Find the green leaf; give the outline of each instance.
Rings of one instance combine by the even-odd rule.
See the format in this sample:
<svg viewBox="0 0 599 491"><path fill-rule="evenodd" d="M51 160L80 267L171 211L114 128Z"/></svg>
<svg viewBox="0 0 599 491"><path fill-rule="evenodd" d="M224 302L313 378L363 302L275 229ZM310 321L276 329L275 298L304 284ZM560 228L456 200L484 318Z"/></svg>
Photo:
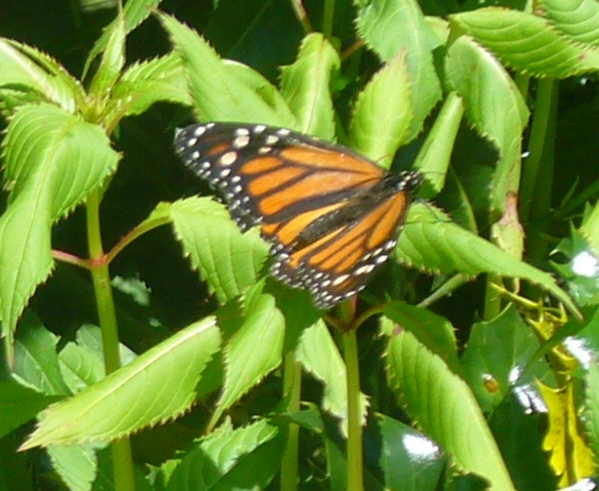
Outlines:
<svg viewBox="0 0 599 491"><path fill-rule="evenodd" d="M61 350L59 354L60 368L65 381L72 393L77 394L87 387L96 384L105 377L105 371L101 331L99 327L92 325L83 325L77 331L76 342L68 342ZM120 344L120 358L125 365L134 359L135 355Z"/></svg>
<svg viewBox="0 0 599 491"><path fill-rule="evenodd" d="M525 279L544 288L570 309L574 313L579 315L579 311L569 296L557 285L555 280L551 275L517 259L493 244L450 222L446 216L429 205L416 203L411 206L407 220L398 242L398 260L403 263L436 273L451 274L457 272L469 275L475 275L483 273L492 273L505 276Z"/></svg>
<svg viewBox="0 0 599 491"><path fill-rule="evenodd" d="M387 353L388 372L393 387L401 392L408 411L430 437L440 444L444 450L451 454L458 465L469 472L473 472L487 479L491 484L491 489L498 491L515 490L500 453L474 396L464 381L452 372L441 358L432 353L409 332L405 332L390 337Z"/></svg>
<svg viewBox="0 0 599 491"><path fill-rule="evenodd" d="M247 287L256 283L259 274L268 256L268 248L260 237L257 229L253 229L242 235L224 207L209 198L192 197L174 202L170 207L169 212L177 238L182 243L185 254L190 256L190 260L194 268L199 268L201 275L222 304L244 292Z"/></svg>
<svg viewBox="0 0 599 491"><path fill-rule="evenodd" d="M589 445L593 453L596 461L599 455L599 367L595 357L589 365L587 376L584 378L586 383L584 412L586 417L583 418L588 434Z"/></svg>
<svg viewBox="0 0 599 491"><path fill-rule="evenodd" d="M445 178L451 157L464 109L462 100L455 92L451 92L446 98L422 147L412 167L421 171L425 177L425 181L419 191L419 196L426 198L431 198L435 196L444 188Z"/></svg>
<svg viewBox="0 0 599 491"><path fill-rule="evenodd" d="M564 263L551 262L552 266L563 280L566 288L577 304L582 307L595 305L599 304L599 258L595 248L590 249L589 240L595 240L595 231L590 229L586 224L587 214L590 208L586 205L583 220L582 231L571 228L570 237L562 240L554 250L554 258L561 254L568 260ZM591 213L596 216L595 207ZM592 236L584 238L587 233ZM589 225L596 219L592 218Z"/></svg>
<svg viewBox="0 0 599 491"><path fill-rule="evenodd" d="M384 489L408 491L434 491L439 489L447 459L436 444L429 440L423 435L401 422L381 414L376 414L376 432L367 431L365 435L366 448L380 448L380 455L378 463L384 475Z"/></svg>
<svg viewBox="0 0 599 491"><path fill-rule="evenodd" d="M505 65L522 73L538 77L548 77L560 79L595 71L599 68L599 51L571 40L559 32L545 19L536 15L512 10L489 7L450 16L450 21L453 27L470 35L478 42L493 52Z"/></svg>
<svg viewBox="0 0 599 491"><path fill-rule="evenodd" d="M297 126L303 133L309 133L330 141L335 138L335 116L330 87L332 78L337 76L340 66L339 55L322 34L318 33L312 33L303 40L296 61L291 65L282 68L281 77L281 93L298 121Z"/></svg>
<svg viewBox="0 0 599 491"><path fill-rule="evenodd" d="M557 480L549 467L547 455L542 446L543 435L541 429L546 427L548 415L532 410L531 405L525 406L522 402L522 395L516 396L520 389L516 390L508 393L506 397L499 406L494 409L489 423L518 491L532 491L561 489L557 484ZM524 398L529 396L530 392L524 392Z"/></svg>
<svg viewBox="0 0 599 491"><path fill-rule="evenodd" d="M108 28L108 37L106 47L103 51L101 61L90 85L89 94L100 100L108 94L120 76L125 63L125 46L126 34L124 20L122 12L120 10L115 20Z"/></svg>
<svg viewBox="0 0 599 491"><path fill-rule="evenodd" d="M460 367L457 355L457 346L454 329L448 320L428 310L397 301L386 304L383 311L384 315L393 321L392 327L386 322L381 329L388 336L394 335L394 329L409 329L414 336L431 351L442 358L454 372L460 373Z"/></svg>
<svg viewBox="0 0 599 491"><path fill-rule="evenodd" d="M587 207L584 214L583 221L580 227L581 234L587 241L594 251L595 255L599 256L599 201L591 208Z"/></svg>
<svg viewBox="0 0 599 491"><path fill-rule="evenodd" d="M24 383L38 391L47 395L57 395L62 396L70 394L69 390L63 379L56 350L56 346L59 338L43 326L39 320L28 312L24 317L15 344L14 376Z"/></svg>
<svg viewBox="0 0 599 491"><path fill-rule="evenodd" d="M555 28L567 35L571 39L580 43L587 43L595 47L599 47L599 5L596 0L540 0L540 5L544 16L554 24Z"/></svg>
<svg viewBox="0 0 599 491"><path fill-rule="evenodd" d="M251 425L228 432L220 431L206 438L187 453L173 472L165 490L180 491L190 489L218 491L228 491L234 489L245 489L252 490L265 489L278 471L283 451L283 440L280 436L277 428L262 420Z"/></svg>
<svg viewBox="0 0 599 491"><path fill-rule="evenodd" d="M298 126L293 115L276 89L263 77L249 68L238 63L223 61L202 37L170 16L160 15L164 28L168 31L175 48L182 58L189 77L189 85L198 119L203 120L254 122L294 128Z"/></svg>
<svg viewBox="0 0 599 491"><path fill-rule="evenodd" d="M162 57L136 64L126 70L113 89L107 110L107 119L118 121L124 117L142 114L152 105L158 102L168 102L188 106L192 104L187 88L187 82L181 58L173 53Z"/></svg>
<svg viewBox="0 0 599 491"><path fill-rule="evenodd" d="M38 427L24 444L23 449L54 444L71 444L76 442L113 440L132 433L142 428L174 418L188 409L195 399L195 388L207 364L219 348L220 334L214 318L210 317L190 325L140 356L134 361L109 375L101 381L73 397L51 407L42 414Z"/></svg>
<svg viewBox="0 0 599 491"><path fill-rule="evenodd" d="M100 126L84 122L54 106L42 104L24 106L10 122L3 145L5 156L5 180L12 186L8 209L0 219L0 317L3 322L3 332L10 337L15 328L19 316L38 285L47 279L53 266L50 239L51 225L85 199L90 192L98 188L115 169L119 158Z"/></svg>
<svg viewBox="0 0 599 491"><path fill-rule="evenodd" d="M341 421L342 428L346 428L347 422L347 393L346 366L329 331L322 320L303 331L296 350L296 358L302 365L305 371L312 375L323 384L322 407ZM366 397L362 394L362 419L366 419L368 404Z"/></svg>
<svg viewBox="0 0 599 491"><path fill-rule="evenodd" d="M505 202L509 192L517 193L521 170L522 136L529 114L524 101L518 89L509 75L493 56L475 43L469 37L462 36L451 45L446 58L446 70L448 81L463 99L466 115L469 121L481 135L492 142L499 151L499 158L491 187L491 210L498 214L504 214Z"/></svg>
<svg viewBox="0 0 599 491"><path fill-rule="evenodd" d="M520 376L538 349L539 343L532 330L519 316L514 306L511 305L496 318L488 322L480 322L473 325L462 360L464 376L485 412L490 412L498 406L514 388L526 386L526 392L534 391L538 393L533 375L542 380L548 368L544 360L537 360L533 372L527 371L529 378L521 380Z"/></svg>
<svg viewBox="0 0 599 491"><path fill-rule="evenodd" d="M375 51L383 61L389 63L403 52L405 56L411 83L409 96L412 115L410 127L405 136L406 143L416 137L422 130L424 121L441 97L442 93L433 58L433 50L440 46L442 42L423 14L417 1L413 0L358 0L357 4L359 9L356 21L358 31L369 47Z"/></svg>
<svg viewBox="0 0 599 491"><path fill-rule="evenodd" d="M131 32L147 18L151 15L154 10L158 7L162 0L136 0L126 2L122 11L122 20L120 15L115 18L113 22L106 27L99 39L98 39L89 53L84 66L83 75L84 79L92 63L98 55L106 50L115 29L115 25L124 22L124 30L126 34Z"/></svg>
<svg viewBox="0 0 599 491"><path fill-rule="evenodd" d="M54 103L62 107L65 111L73 113L77 107L85 99L85 94L79 82L75 79L55 60L49 56L33 48L18 42L0 38L0 83L0 89L11 87L20 91L25 87L39 94L43 99Z"/></svg>
<svg viewBox="0 0 599 491"><path fill-rule="evenodd" d="M47 449L54 470L58 473L65 484L72 490L81 490L92 489L92 484L96 478L98 462L96 451L98 447L98 443L85 443L81 444L71 445L52 446Z"/></svg>
<svg viewBox="0 0 599 491"><path fill-rule="evenodd" d="M402 53L395 58L374 75L354 105L354 111L351 124L351 142L356 150L384 167L389 168L394 155L401 144L406 142L406 135L413 117L413 111L410 101L410 81L405 57Z"/></svg>
<svg viewBox="0 0 599 491"><path fill-rule="evenodd" d="M213 423L218 421L223 413L273 370L280 365L282 358L282 351L285 332L285 319L276 306L273 295L262 294L258 287L246 297L245 317L242 324L229 341L225 350L225 382L216 410L212 418Z"/></svg>
<svg viewBox="0 0 599 491"><path fill-rule="evenodd" d="M582 435L578 417L579 409L575 400L575 384L571 381L561 388L555 389L539 382L539 387L547 408L547 424L546 432L543 442L543 449L549 453L549 463L555 475L560 477L558 487L562 489L566 486L570 485L583 478L593 475L596 469L596 463L593 459L592 452Z"/></svg>
<svg viewBox="0 0 599 491"><path fill-rule="evenodd" d="M19 384L14 380L9 379L0 381L0 438L2 438L28 421L33 419L39 412L51 403L60 399L60 396L51 396L45 395L37 391Z"/></svg>

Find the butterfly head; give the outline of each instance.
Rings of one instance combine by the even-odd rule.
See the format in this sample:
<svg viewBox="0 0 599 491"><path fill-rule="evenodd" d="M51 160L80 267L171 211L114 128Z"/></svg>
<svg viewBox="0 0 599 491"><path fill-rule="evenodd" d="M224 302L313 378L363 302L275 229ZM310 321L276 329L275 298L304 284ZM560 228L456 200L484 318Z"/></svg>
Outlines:
<svg viewBox="0 0 599 491"><path fill-rule="evenodd" d="M398 175L399 179L398 190L402 191L404 190L412 192L417 190L420 187L424 180L424 175L420 171L416 170L411 170L407 171L403 171Z"/></svg>

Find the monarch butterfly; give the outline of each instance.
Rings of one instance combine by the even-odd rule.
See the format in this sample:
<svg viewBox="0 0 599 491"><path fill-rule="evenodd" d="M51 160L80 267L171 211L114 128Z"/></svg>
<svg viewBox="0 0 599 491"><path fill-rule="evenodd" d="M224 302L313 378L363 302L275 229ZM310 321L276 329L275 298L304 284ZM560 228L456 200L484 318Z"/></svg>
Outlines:
<svg viewBox="0 0 599 491"><path fill-rule="evenodd" d="M193 172L221 191L230 213L242 231L259 225L262 237L270 244L274 262L271 267L271 275L293 288L304 288L310 292L317 308L327 309L360 291L377 268L384 263L395 246L410 202L410 192L421 184L423 177L417 170L392 174L347 148L283 128L233 123L209 123L191 125L177 131L175 138L176 152Z"/></svg>

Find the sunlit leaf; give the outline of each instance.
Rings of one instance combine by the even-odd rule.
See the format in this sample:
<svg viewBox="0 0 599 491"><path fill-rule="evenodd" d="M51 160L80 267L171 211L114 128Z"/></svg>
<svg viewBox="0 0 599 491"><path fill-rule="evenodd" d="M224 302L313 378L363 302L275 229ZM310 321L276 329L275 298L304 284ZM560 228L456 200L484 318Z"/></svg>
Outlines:
<svg viewBox="0 0 599 491"><path fill-rule="evenodd" d="M446 216L431 206L415 203L410 209L406 224L398 242L398 258L401 262L434 272L449 274L457 271L469 275L476 275L484 272L507 276L523 278L541 286L561 301L573 312L577 313L578 309L566 293L559 287L551 275L517 259L496 246L449 221Z"/></svg>
<svg viewBox="0 0 599 491"><path fill-rule="evenodd" d="M357 25L358 31L369 47L375 51L384 62L390 62L404 51L411 87L409 94L411 118L409 122L410 126L404 137L408 142L420 133L425 119L441 97L441 85L436 72L433 59L433 50L441 45L441 40L430 26L422 12L419 3L414 0L361 0L355 3L358 5Z"/></svg>
<svg viewBox="0 0 599 491"><path fill-rule="evenodd" d="M0 65L2 69L0 73L0 88L11 86L15 91L18 86L21 92L25 86L44 100L55 103L68 112L74 112L78 103L84 99L84 93L81 86L56 60L36 49L21 43L6 39L0 38Z"/></svg>
<svg viewBox="0 0 599 491"><path fill-rule="evenodd" d="M268 294L262 294L259 289L255 289L245 299L246 307L242 324L227 344L225 351L225 379L223 388L212 422L218 421L222 413L230 407L281 363L285 328L285 319L277 308L273 297Z"/></svg>
<svg viewBox="0 0 599 491"><path fill-rule="evenodd" d="M522 96L506 69L487 51L482 48L467 36L462 36L453 43L448 50L445 64L448 82L462 98L466 117L479 134L493 143L499 152L499 158L494 172L490 198L492 210L496 215L504 213L506 197L510 193L517 193L521 170L522 134L526 126L529 113Z"/></svg>
<svg viewBox="0 0 599 491"><path fill-rule="evenodd" d="M104 97L105 93L109 92L121 75L121 71L125 63L125 40L126 36L124 18L120 11L107 33L109 34L98 68L90 85L89 92L100 99Z"/></svg>
<svg viewBox="0 0 599 491"><path fill-rule="evenodd" d="M586 379L586 402L584 406L586 415L585 422L588 433L589 445L593 452L595 460L599 455L599 367L594 359L589 366L588 373Z"/></svg>
<svg viewBox="0 0 599 491"><path fill-rule="evenodd" d="M477 398L483 410L490 413L496 406L502 402L510 391L522 386L528 387L534 383L533 372L539 379L549 370L544 360L538 360L535 365L535 369L529 371L526 379L520 378L539 346L539 342L530 328L516 311L515 306L509 306L498 317L489 321L476 323L472 326L468 342L461 360L464 372L464 376Z"/></svg>
<svg viewBox="0 0 599 491"><path fill-rule="evenodd" d="M148 61L141 62L130 67L126 70L113 88L107 112L109 118L113 118L117 121L122 117L141 114L147 110L150 106L158 102L169 102L184 105L191 105L191 100L187 91L187 82L180 57L174 54L170 54Z"/></svg>
<svg viewBox="0 0 599 491"><path fill-rule="evenodd" d="M174 470L165 490L176 491L188 489L223 491L235 489L264 489L278 471L283 449L283 440L279 437L277 428L262 420L248 426L231 431L216 433L204 439L187 453Z"/></svg>
<svg viewBox="0 0 599 491"><path fill-rule="evenodd" d="M539 77L564 78L595 71L599 68L599 51L593 48L573 41L551 26L547 20L537 15L514 10L489 7L450 16L450 22L457 28L467 33L498 56L505 65L520 72Z"/></svg>
<svg viewBox="0 0 599 491"><path fill-rule="evenodd" d="M312 33L303 40L297 58L293 64L282 68L281 79L281 92L296 117L300 131L318 136L327 140L333 140L335 136L335 130L334 111L330 85L340 68L340 61L339 56L323 35L318 33Z"/></svg>
<svg viewBox="0 0 599 491"><path fill-rule="evenodd" d="M108 44L111 36L117 23L124 22L124 30L126 34L133 30L152 14L153 10L156 9L162 0L139 0L126 2L123 8L123 19L117 18L109 25L105 29L94 45L87 57L83 71L84 78L92 63L99 54L106 50Z"/></svg>
<svg viewBox="0 0 599 491"><path fill-rule="evenodd" d="M70 211L103 183L107 176L114 172L119 158L118 153L111 148L109 140L100 126L88 123L54 106L42 104L24 106L10 122L3 145L5 168L4 178L11 188L8 208L0 220L0 317L3 322L3 333L8 336L15 329L17 320L26 304L38 285L47 279L53 266L50 236L52 224Z"/></svg>
<svg viewBox="0 0 599 491"><path fill-rule="evenodd" d="M540 4L543 16L550 20L557 30L561 31L574 41L582 43L587 43L595 47L599 47L599 4L594 0L540 0Z"/></svg>
<svg viewBox="0 0 599 491"><path fill-rule="evenodd" d="M356 150L385 167L389 167L395 153L400 145L406 142L407 133L414 116L410 100L411 82L408 73L405 54L401 53L376 73L358 97L355 103L351 126L351 141Z"/></svg>
<svg viewBox="0 0 599 491"><path fill-rule="evenodd" d="M346 368L340 353L334 342L332 337L323 322L319 321L303 331L296 352L297 359L306 371L322 382L324 391L321 406L342 421L342 428L346 429L347 421L347 395ZM362 395L362 417L365 419L368 406L367 399Z"/></svg>
<svg viewBox="0 0 599 491"><path fill-rule="evenodd" d="M550 453L550 464L555 474L560 477L559 486L564 487L575 484L579 479L594 476L595 466L592 454L584 440L578 427L576 406L574 400L574 384L570 383L562 389L553 389L539 382L540 389L547 405L549 426L543 444L543 448Z"/></svg>
<svg viewBox="0 0 599 491"><path fill-rule="evenodd" d="M133 361L77 395L51 407L43 413L37 428L24 444L22 449L53 444L71 444L76 442L113 440L152 425L172 419L188 409L195 399L195 388L206 365L219 348L220 334L214 318L207 318L183 329L143 354Z"/></svg>
<svg viewBox="0 0 599 491"><path fill-rule="evenodd" d="M249 286L255 283L268 255L268 248L255 229L243 234L231 219L226 209L212 199L193 197L174 202L169 208L168 213L173 225L177 238L181 241L185 254L189 256L193 267L199 269L202 277L214 292L221 303L238 296Z"/></svg>
<svg viewBox="0 0 599 491"><path fill-rule="evenodd" d="M458 465L466 471L478 474L489 481L493 489L508 491L515 489L496 444L474 396L465 382L451 371L442 359L430 351L423 345L407 330L402 333L390 336L387 353L387 367L392 387L396 389L412 418L417 421L426 434L440 444L443 449L453 456Z"/></svg>
<svg viewBox="0 0 599 491"><path fill-rule="evenodd" d="M294 117L279 93L266 79L248 67L244 67L242 72L238 67L243 65L223 61L202 37L170 16L160 15L164 27L169 33L176 50L181 56L189 77L189 85L198 119L203 121L208 120L250 122L254 122L294 128L296 124Z"/></svg>

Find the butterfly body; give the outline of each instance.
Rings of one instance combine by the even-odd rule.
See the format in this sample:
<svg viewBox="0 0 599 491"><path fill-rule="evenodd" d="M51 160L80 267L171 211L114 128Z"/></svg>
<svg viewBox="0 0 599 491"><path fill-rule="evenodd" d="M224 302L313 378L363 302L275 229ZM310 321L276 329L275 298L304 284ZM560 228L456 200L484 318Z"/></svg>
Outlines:
<svg viewBox="0 0 599 491"><path fill-rule="evenodd" d="M271 244L271 252L275 258L271 271L274 277L295 288L306 288L312 293L316 307L326 309L358 292L367 280L388 257L395 246L410 201L410 192L422 182L422 175L414 170L393 175L349 149L282 128L232 123L209 123L192 125L178 131L175 140L176 151L191 170L220 190L232 216L242 230L259 225L262 236Z"/></svg>

